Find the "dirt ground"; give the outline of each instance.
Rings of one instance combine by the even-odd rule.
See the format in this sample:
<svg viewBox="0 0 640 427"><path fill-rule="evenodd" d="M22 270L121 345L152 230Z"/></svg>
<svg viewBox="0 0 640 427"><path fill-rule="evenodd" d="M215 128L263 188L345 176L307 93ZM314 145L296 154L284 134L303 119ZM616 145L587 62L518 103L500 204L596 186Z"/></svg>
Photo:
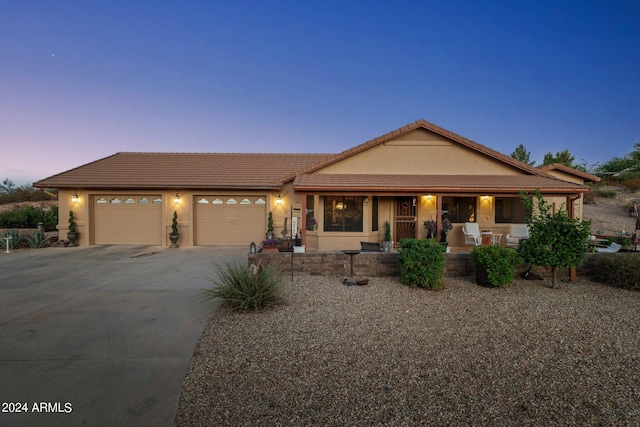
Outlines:
<svg viewBox="0 0 640 427"><path fill-rule="evenodd" d="M635 230L637 218L629 216L629 209L633 206L633 202L640 202L640 193L632 193L619 191L616 198L609 198L595 197L593 203L585 203L583 207L583 219L592 219L591 229L593 234L600 234L613 235L624 234L631 235Z"/></svg>

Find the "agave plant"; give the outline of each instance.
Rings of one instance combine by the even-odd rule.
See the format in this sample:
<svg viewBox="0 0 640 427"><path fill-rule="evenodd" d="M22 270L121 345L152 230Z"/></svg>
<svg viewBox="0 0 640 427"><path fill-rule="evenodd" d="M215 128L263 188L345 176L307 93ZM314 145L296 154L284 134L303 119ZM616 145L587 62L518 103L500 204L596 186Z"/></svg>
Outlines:
<svg viewBox="0 0 640 427"><path fill-rule="evenodd" d="M15 229L11 229L9 230L5 230L1 239L0 240L0 246L5 249L12 250L20 247L25 241L25 237L20 235L19 230Z"/></svg>
<svg viewBox="0 0 640 427"><path fill-rule="evenodd" d="M26 237L26 240L30 248L42 248L46 247L50 245L50 237L46 236L46 234L42 231L35 231L30 237Z"/></svg>

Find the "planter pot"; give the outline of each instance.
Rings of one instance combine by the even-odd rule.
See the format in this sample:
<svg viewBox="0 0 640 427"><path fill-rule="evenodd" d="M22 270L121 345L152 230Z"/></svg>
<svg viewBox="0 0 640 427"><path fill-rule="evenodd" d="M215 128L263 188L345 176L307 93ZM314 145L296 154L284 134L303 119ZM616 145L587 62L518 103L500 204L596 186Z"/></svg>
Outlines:
<svg viewBox="0 0 640 427"><path fill-rule="evenodd" d="M68 232L67 235L68 243L69 241L68 247L76 247L77 245L77 243L76 242L78 237L78 233L76 232Z"/></svg>
<svg viewBox="0 0 640 427"><path fill-rule="evenodd" d="M392 243L391 241L385 241L383 242L384 252L387 253L391 251Z"/></svg>
<svg viewBox="0 0 640 427"><path fill-rule="evenodd" d="M262 253L274 253L279 252L279 251L278 247L274 246L264 246L261 250Z"/></svg>
<svg viewBox="0 0 640 427"><path fill-rule="evenodd" d="M170 248L177 248L179 247L177 243L179 237L179 233L170 233L169 236L169 238L171 242Z"/></svg>

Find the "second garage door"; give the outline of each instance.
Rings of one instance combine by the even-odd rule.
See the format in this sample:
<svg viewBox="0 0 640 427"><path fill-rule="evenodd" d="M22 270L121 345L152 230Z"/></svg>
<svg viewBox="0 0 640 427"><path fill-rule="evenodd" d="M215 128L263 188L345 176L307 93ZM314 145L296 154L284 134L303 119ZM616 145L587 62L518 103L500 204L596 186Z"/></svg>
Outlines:
<svg viewBox="0 0 640 427"><path fill-rule="evenodd" d="M266 196L243 196L201 195L194 198L195 213L195 245L248 245L252 242L259 242L264 239L266 219Z"/></svg>

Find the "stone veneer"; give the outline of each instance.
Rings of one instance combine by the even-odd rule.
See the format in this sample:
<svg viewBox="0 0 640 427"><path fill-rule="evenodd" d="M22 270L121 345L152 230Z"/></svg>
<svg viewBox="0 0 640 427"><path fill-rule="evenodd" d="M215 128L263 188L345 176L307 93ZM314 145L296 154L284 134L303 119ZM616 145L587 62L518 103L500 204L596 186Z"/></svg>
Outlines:
<svg viewBox="0 0 640 427"><path fill-rule="evenodd" d="M306 273L312 275L325 275L350 276L350 257L340 251L325 251L320 252L295 253L289 252L266 253L248 254L248 264L269 264L274 263L284 271L291 271L292 261L294 273ZM376 277L391 276L400 276L400 269L397 253L389 253L363 252L353 257L354 276ZM473 274L469 253L451 253L446 255L446 267L445 276L469 276Z"/></svg>
<svg viewBox="0 0 640 427"><path fill-rule="evenodd" d="M275 263L282 271L290 272L292 264L295 273L304 273L312 275L350 276L350 257L340 251L300 253L283 252L248 254L248 264L268 264ZM353 257L354 269L354 276L365 277L399 276L400 271L397 253L387 253L363 252ZM474 272L469 253L446 253L445 277L473 276ZM577 274L588 274L593 264L594 258L603 254L589 253L586 257L582 266L577 268ZM541 267L536 267L533 272L545 276L549 276L549 269ZM559 269L559 277L568 277L569 269ZM523 270L525 266L521 266L519 271ZM635 254L640 257L640 252Z"/></svg>

